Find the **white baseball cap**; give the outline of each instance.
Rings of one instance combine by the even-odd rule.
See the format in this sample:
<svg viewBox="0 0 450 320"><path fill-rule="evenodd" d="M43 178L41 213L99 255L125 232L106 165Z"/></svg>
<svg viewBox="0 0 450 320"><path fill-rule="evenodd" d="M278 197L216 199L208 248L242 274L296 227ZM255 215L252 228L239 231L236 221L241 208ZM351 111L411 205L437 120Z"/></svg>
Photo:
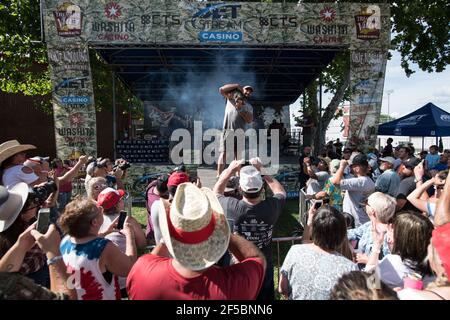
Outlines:
<svg viewBox="0 0 450 320"><path fill-rule="evenodd" d="M240 176L239 183L242 190L247 193L255 193L261 190L262 186L263 186L263 182L261 174L254 166L250 165L241 168L240 172Z"/></svg>

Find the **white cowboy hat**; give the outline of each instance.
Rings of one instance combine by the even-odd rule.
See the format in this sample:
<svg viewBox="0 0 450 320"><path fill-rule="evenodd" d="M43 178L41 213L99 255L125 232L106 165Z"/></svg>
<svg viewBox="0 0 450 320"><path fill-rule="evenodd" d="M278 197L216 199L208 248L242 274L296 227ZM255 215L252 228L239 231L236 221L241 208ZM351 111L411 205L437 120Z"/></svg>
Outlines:
<svg viewBox="0 0 450 320"><path fill-rule="evenodd" d="M12 140L5 142L0 145L0 164L5 160L14 155L21 152L29 150L36 149L37 148L33 145L27 144L21 144L16 140Z"/></svg>
<svg viewBox="0 0 450 320"><path fill-rule="evenodd" d="M14 222L17 218L23 207L27 199L29 191L29 188L27 184L23 182L18 182L12 189L8 191L4 186L0 186L0 232L2 232L9 228Z"/></svg>
<svg viewBox="0 0 450 320"><path fill-rule="evenodd" d="M227 250L230 237L230 229L222 208L215 195L210 189L206 188L200 189L191 183L183 183L178 186L171 207L166 200L161 199L159 210L159 222L163 240L172 256L182 265L191 270L200 270L208 268L217 262Z"/></svg>

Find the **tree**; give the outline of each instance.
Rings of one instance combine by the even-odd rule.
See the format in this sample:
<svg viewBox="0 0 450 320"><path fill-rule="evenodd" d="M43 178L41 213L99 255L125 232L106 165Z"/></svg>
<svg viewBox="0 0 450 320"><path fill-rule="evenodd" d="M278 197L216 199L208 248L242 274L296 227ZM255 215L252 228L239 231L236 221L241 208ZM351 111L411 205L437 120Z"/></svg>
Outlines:
<svg viewBox="0 0 450 320"><path fill-rule="evenodd" d="M52 86L50 78L50 71L48 66L46 45L41 37L40 0L3 0L0 5L0 90L9 93L19 93L36 98L36 102L46 113L52 113L51 98ZM96 109L100 110L104 108L111 109L112 105L112 71L98 53L94 50L90 50L91 69L93 81ZM123 82L116 80L116 99L118 105L128 106L130 104L136 105L140 103Z"/></svg>

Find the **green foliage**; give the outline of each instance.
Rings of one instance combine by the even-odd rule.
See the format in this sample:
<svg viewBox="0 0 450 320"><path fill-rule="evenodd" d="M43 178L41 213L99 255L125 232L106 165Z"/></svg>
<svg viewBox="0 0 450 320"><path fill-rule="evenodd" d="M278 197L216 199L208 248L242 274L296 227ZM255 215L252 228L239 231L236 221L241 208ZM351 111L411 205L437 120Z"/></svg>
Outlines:
<svg viewBox="0 0 450 320"><path fill-rule="evenodd" d="M392 42L396 50L400 52L402 59L401 65L408 76L415 72L411 68L411 63L416 63L421 70L429 72L442 72L450 62L450 8L448 0L430 0L424 1L414 0L402 0L400 1L391 1L391 14L393 22L393 30L394 36Z"/></svg>
<svg viewBox="0 0 450 320"><path fill-rule="evenodd" d="M34 105L47 113L52 113L51 98L52 87L47 58L46 44L41 41L40 0L2 0L0 7L0 91L16 94L18 93L36 97ZM90 57L96 106L96 110L108 109L112 110L112 74L107 65L95 51L91 49ZM116 81L116 104L126 106L131 105L140 107L141 103L121 81ZM135 108L139 116L141 116L142 108Z"/></svg>
<svg viewBox="0 0 450 320"><path fill-rule="evenodd" d="M94 94L96 106L96 110L112 110L113 102L113 97L112 92L113 88L112 81L112 72L108 65L95 50L90 50L90 62L93 80ZM140 117L143 111L142 102L135 97L127 86L116 77L115 85L116 99L116 104L127 107L130 105L140 107L133 109L135 113L134 117Z"/></svg>
<svg viewBox="0 0 450 320"><path fill-rule="evenodd" d="M9 93L22 93L29 96L40 95L46 95L51 91L50 76L46 63L47 63L46 46L40 42L40 13L38 0L24 0L20 1L20 6L18 0L3 0L0 6L0 90Z"/></svg>
<svg viewBox="0 0 450 320"><path fill-rule="evenodd" d="M46 111L51 110L50 102L51 84L47 61L46 46L41 41L40 0L2 0L0 4L0 90L9 93L21 93L25 95L42 97L36 101ZM442 72L450 62L449 46L450 42L450 12L447 0L430 0L426 1L416 0L380 0L376 1L366 0L339 0L343 2L372 3L376 2L391 3L391 9L393 32L392 46L401 53L402 61L402 66L408 76L412 74L411 63L416 64L422 70L430 72ZM110 108L112 104L112 84L110 72L105 64L96 53L91 53L91 64L94 81L94 89L97 109ZM326 91L336 92L348 63L348 55L342 54L332 64L328 66L323 75L323 81ZM125 105L141 105L128 89L117 80L117 103ZM297 3L299 0L263 0L251 2L278 2ZM307 95L305 108L316 113L314 106L308 107L308 102L313 100L312 96ZM312 0L303 0L304 3L319 3L332 1ZM313 87L317 85L312 82L310 93ZM348 98L348 92L342 99ZM136 109L143 112L141 107Z"/></svg>
<svg viewBox="0 0 450 320"><path fill-rule="evenodd" d="M384 123L395 120L396 118L386 114L381 114L380 117L379 123Z"/></svg>

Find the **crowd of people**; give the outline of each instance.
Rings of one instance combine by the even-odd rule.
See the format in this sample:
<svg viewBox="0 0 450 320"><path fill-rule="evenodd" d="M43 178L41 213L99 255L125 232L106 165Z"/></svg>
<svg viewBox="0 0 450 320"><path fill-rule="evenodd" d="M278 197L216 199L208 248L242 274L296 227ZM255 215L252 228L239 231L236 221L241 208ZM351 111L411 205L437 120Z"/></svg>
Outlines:
<svg viewBox="0 0 450 320"><path fill-rule="evenodd" d="M168 173L163 173L146 188L147 225L145 229L123 209L127 195L122 180L128 167L123 159L115 163L107 158L89 159L83 155L74 163L43 157L27 158L26 153L36 147L12 140L0 145L1 186L0 192L0 294L2 299L69 299L92 300L139 299L209 299L269 301L275 299L274 269L272 251L272 235L286 202L286 191L274 177L261 174L263 167L259 158L250 159L249 165L237 159L221 169L213 189L203 187L198 179L192 180L183 165ZM305 146L300 157L299 185L308 195L310 206L302 237L302 243L291 247L281 266L278 287L279 293L287 299L450 299L450 178L448 174L450 151L431 146L428 154L416 155L410 146L391 147L392 140L381 152L362 153L355 144L342 149L343 145L338 141L329 144L314 158L312 148ZM71 181L81 170L86 172L85 196L71 197ZM41 225L46 207L50 209L49 220L43 230Z"/></svg>

